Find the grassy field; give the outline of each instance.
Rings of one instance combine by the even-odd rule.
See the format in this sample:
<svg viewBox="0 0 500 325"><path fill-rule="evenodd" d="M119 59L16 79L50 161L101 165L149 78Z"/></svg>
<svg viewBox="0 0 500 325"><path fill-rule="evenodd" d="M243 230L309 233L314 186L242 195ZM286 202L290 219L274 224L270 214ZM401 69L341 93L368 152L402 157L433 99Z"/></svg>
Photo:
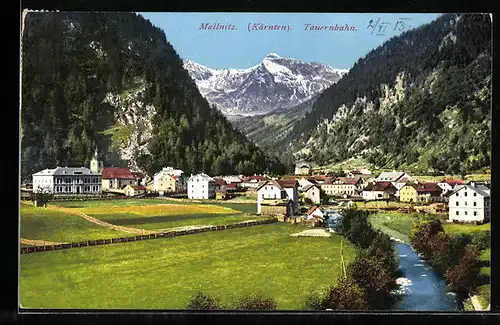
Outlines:
<svg viewBox="0 0 500 325"><path fill-rule="evenodd" d="M339 254L341 237L293 237L289 235L307 229L300 225L276 223L268 225L206 233L167 239L150 240L123 244L100 246L42 253L21 255L20 298L21 306L36 308L97 308L183 309L194 292L200 289L220 299L223 304L230 305L244 294L259 293L277 299L279 309L301 309L304 305L307 294L326 290L328 286L334 283L340 273L340 263ZM353 245L344 240L344 257L348 263L353 260L357 250Z"/></svg>
<svg viewBox="0 0 500 325"><path fill-rule="evenodd" d="M446 233L451 235L460 234L471 234L477 232L487 231L491 229L490 223L486 223L481 225L467 224L466 224L445 223L444 222L443 227Z"/></svg>
<svg viewBox="0 0 500 325"><path fill-rule="evenodd" d="M126 233L106 228L92 223L79 216L51 210L46 208L35 207L31 205L20 204L20 235L22 238L43 240L58 242L72 242L93 239L100 239L118 237L126 235Z"/></svg>
<svg viewBox="0 0 500 325"><path fill-rule="evenodd" d="M413 225L413 221L417 218L415 214L409 214L390 212L384 212L380 213L374 213L369 216L369 220L373 227L382 231L390 236L409 244L410 242L410 233Z"/></svg>

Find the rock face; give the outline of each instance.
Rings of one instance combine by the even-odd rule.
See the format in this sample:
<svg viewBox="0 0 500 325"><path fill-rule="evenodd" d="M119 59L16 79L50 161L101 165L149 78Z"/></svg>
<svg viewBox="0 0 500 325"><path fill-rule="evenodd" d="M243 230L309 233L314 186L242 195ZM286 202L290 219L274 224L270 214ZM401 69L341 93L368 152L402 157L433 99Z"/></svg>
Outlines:
<svg viewBox="0 0 500 325"><path fill-rule="evenodd" d="M215 105L227 116L239 115L244 116L252 116L261 115L276 111L284 111L310 99L341 79L348 69L336 69L324 64L302 62L292 58L284 58L274 53L270 53L257 65L247 69L212 69L190 60L183 60L184 67L195 81L201 93L210 103Z"/></svg>

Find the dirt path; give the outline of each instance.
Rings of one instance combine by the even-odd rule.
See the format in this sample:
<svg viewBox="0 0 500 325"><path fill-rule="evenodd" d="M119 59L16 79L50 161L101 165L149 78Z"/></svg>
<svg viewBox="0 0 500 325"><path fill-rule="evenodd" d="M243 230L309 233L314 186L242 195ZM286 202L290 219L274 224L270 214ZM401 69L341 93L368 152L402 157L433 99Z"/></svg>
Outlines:
<svg viewBox="0 0 500 325"><path fill-rule="evenodd" d="M55 245L61 244L63 243L49 241L39 240L33 240L24 238L20 238L20 242L23 244L27 245L36 246Z"/></svg>
<svg viewBox="0 0 500 325"><path fill-rule="evenodd" d="M128 233L139 234L143 235L156 233L158 231L153 231L141 229L125 227L121 226L114 225L98 219L92 217L80 211L74 209L61 207L55 207L53 206L48 208L61 211L71 214L75 214L82 217L88 221L93 223L107 228L116 230Z"/></svg>

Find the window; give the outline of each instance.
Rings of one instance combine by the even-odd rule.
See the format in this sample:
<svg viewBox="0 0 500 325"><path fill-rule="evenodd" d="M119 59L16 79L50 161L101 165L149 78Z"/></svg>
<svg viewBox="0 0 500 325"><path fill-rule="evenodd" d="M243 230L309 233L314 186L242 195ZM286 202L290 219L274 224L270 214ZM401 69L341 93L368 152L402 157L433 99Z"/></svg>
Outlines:
<svg viewBox="0 0 500 325"><path fill-rule="evenodd" d="M475 193L474 191L473 196L476 197L477 195L476 191Z"/></svg>
<svg viewBox="0 0 500 325"><path fill-rule="evenodd" d="M457 191L456 196L459 196L459 193Z"/></svg>
<svg viewBox="0 0 500 325"><path fill-rule="evenodd" d="M464 192L464 196L467 196L467 192L465 190Z"/></svg>
<svg viewBox="0 0 500 325"><path fill-rule="evenodd" d="M465 200L464 205L467 206L467 201L466 202Z"/></svg>
<svg viewBox="0 0 500 325"><path fill-rule="evenodd" d="M459 206L459 202L457 200L456 202L456 206Z"/></svg>
<svg viewBox="0 0 500 325"><path fill-rule="evenodd" d="M459 215L459 211L456 211L456 215L458 216Z"/></svg>
<svg viewBox="0 0 500 325"><path fill-rule="evenodd" d="M467 211L466 212L465 210L464 215L467 215Z"/></svg>
<svg viewBox="0 0 500 325"><path fill-rule="evenodd" d="M477 212L475 210L474 212L474 216L477 216Z"/></svg>
<svg viewBox="0 0 500 325"><path fill-rule="evenodd" d="M477 205L475 201L473 202L473 206L476 206Z"/></svg>

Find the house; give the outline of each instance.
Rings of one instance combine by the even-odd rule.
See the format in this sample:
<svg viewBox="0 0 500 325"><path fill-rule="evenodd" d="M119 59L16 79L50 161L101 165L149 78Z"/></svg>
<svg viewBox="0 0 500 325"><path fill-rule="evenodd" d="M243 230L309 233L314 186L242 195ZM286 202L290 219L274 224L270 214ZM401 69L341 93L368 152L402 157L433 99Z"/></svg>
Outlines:
<svg viewBox="0 0 500 325"><path fill-rule="evenodd" d="M309 180L303 177L301 177L298 181L299 185L298 190L302 192L305 191L305 187L309 186L310 185L314 185L317 183L313 180Z"/></svg>
<svg viewBox="0 0 500 325"><path fill-rule="evenodd" d="M315 204L320 204L321 202L321 191L320 187L314 184L310 184L305 186L302 190L302 191L309 200Z"/></svg>
<svg viewBox="0 0 500 325"><path fill-rule="evenodd" d="M305 162L300 162L295 165L295 174L298 175L309 175L311 170L311 166L309 163Z"/></svg>
<svg viewBox="0 0 500 325"><path fill-rule="evenodd" d="M450 193L449 200L449 221L456 222L474 222L481 223L491 221L491 194L488 187L481 185L477 185L474 183L467 185L463 185Z"/></svg>
<svg viewBox="0 0 500 325"><path fill-rule="evenodd" d="M312 206L307 213L306 219L308 219L319 218L324 219L324 214L322 210L318 207L316 206Z"/></svg>
<svg viewBox="0 0 500 325"><path fill-rule="evenodd" d="M82 167L57 167L53 169L45 169L32 175L33 181L33 192L36 193L41 192L52 193L55 195L72 195L74 194L97 195L101 194L102 189L101 184L101 174L95 172L88 168Z"/></svg>
<svg viewBox="0 0 500 325"><path fill-rule="evenodd" d="M426 202L424 203L441 201L442 190L443 189L436 184L438 183L427 182L426 183L422 183L418 184L416 188L417 194L417 202Z"/></svg>
<svg viewBox="0 0 500 325"><path fill-rule="evenodd" d="M364 200L373 200L390 199L394 198L397 190L392 184L392 183L388 181L386 182L379 182L371 183L362 191L362 195Z"/></svg>
<svg viewBox="0 0 500 325"><path fill-rule="evenodd" d="M418 197L417 189L417 185L415 184L405 184L399 191L399 200L402 202L406 202L413 203L417 202L417 195Z"/></svg>
<svg viewBox="0 0 500 325"><path fill-rule="evenodd" d="M456 189L460 186L465 184L466 183L462 180L458 179L445 179L440 182L437 183L437 184L443 191L443 195L446 195L447 193Z"/></svg>
<svg viewBox="0 0 500 325"><path fill-rule="evenodd" d="M152 182L153 184L152 188L154 192L160 193L162 196L164 193L181 192L185 190L184 174L182 170L176 169L169 166L154 174Z"/></svg>
<svg viewBox="0 0 500 325"><path fill-rule="evenodd" d="M326 195L333 196L343 196L341 195L352 196L357 195L359 191L363 189L364 185L364 181L359 177L349 178L351 177L346 177L330 178L328 177L322 185L321 183L321 189Z"/></svg>
<svg viewBox="0 0 500 325"><path fill-rule="evenodd" d="M398 199L400 196L400 190L406 185L410 183L405 180L397 180L399 181L391 182L392 184L396 189L396 191L395 195Z"/></svg>
<svg viewBox="0 0 500 325"><path fill-rule="evenodd" d="M135 175L133 175L129 168L107 167L102 168L102 190L119 189L123 189L127 185L139 185Z"/></svg>
<svg viewBox="0 0 500 325"><path fill-rule="evenodd" d="M298 182L295 180L268 180L270 181L263 182L257 190L257 214L262 214L262 205L273 205L280 204L287 206L286 213L287 216L293 216L298 210Z"/></svg>
<svg viewBox="0 0 500 325"><path fill-rule="evenodd" d="M314 182L318 184L322 184L327 180L327 176L325 175L315 175L308 178L308 179L310 182Z"/></svg>
<svg viewBox="0 0 500 325"><path fill-rule="evenodd" d="M138 196L142 195L146 193L146 187L145 187L141 185L128 185L124 187L125 195L126 195L130 197Z"/></svg>
<svg viewBox="0 0 500 325"><path fill-rule="evenodd" d="M383 172L374 180L377 182L395 182L400 181L405 182L409 182L413 180L410 175L406 174L408 173L402 172L393 171L391 172Z"/></svg>
<svg viewBox="0 0 500 325"><path fill-rule="evenodd" d="M225 176L223 177L224 181L228 184L237 184L237 188L238 187L241 185L242 181L240 177L238 176L230 175L232 176Z"/></svg>
<svg viewBox="0 0 500 325"><path fill-rule="evenodd" d="M242 180L242 181L240 184L241 187L246 188L255 189L259 188L260 184L258 184L265 181L268 179L264 176L258 175L252 175L254 176L250 176Z"/></svg>
<svg viewBox="0 0 500 325"><path fill-rule="evenodd" d="M145 178L145 174L139 171L131 171L132 175L136 178L138 184L140 185L144 185Z"/></svg>
<svg viewBox="0 0 500 325"><path fill-rule="evenodd" d="M214 180L209 176L203 173L194 175L189 178L187 182L187 186L188 196L189 199L216 199L216 193L215 189L216 185Z"/></svg>

